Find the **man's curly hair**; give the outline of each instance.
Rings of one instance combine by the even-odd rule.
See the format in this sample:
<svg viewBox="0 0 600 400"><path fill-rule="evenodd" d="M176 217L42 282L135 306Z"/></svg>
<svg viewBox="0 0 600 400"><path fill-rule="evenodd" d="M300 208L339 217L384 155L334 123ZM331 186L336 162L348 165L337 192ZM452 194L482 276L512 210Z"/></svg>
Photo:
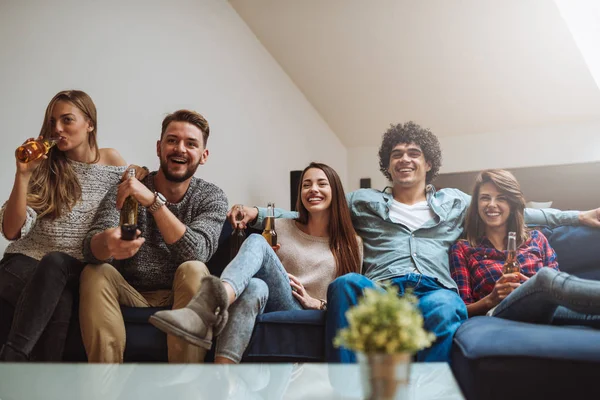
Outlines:
<svg viewBox="0 0 600 400"><path fill-rule="evenodd" d="M431 164L431 169L426 175L426 183L429 184L437 177L442 161L442 155L440 145L436 136L428 129L423 128L411 121L404 124L390 125L390 128L383 134L383 138L381 146L379 150L379 160L380 170L389 181L393 181L391 175L388 171L391 153L395 146L401 143L414 143L418 145L423 152L425 160Z"/></svg>

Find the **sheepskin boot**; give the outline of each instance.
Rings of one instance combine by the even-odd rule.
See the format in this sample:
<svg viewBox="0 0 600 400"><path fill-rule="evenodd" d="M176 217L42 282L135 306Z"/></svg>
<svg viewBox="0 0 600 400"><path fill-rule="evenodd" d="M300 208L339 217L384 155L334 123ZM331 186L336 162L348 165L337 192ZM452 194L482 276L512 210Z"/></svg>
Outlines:
<svg viewBox="0 0 600 400"><path fill-rule="evenodd" d="M212 346L212 339L222 331L226 324L228 316L228 298L227 293L220 280L213 276L202 277L200 289L185 308L174 310L166 310L157 312L149 318L149 322L160 330L183 339L192 344L209 350Z"/></svg>

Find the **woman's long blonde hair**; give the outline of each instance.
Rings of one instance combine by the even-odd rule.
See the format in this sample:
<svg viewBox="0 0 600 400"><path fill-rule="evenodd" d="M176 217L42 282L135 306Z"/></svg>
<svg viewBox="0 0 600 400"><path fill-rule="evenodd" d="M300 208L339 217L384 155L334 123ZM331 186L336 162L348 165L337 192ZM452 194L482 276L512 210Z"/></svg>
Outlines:
<svg viewBox="0 0 600 400"><path fill-rule="evenodd" d="M48 159L42 162L38 168L33 172L29 185L27 199L27 204L38 213L38 218L47 216L53 219L60 217L64 213L70 212L75 204L81 199L81 187L70 161L55 145L48 154ZM57 93L48 104L40 134L44 139L53 136L54 125L52 121L52 115L55 105L60 101L68 102L75 106L83 113L93 130L88 133L88 144L95 154L94 163L99 161L100 156L96 137L97 131L97 115L96 108L92 100L85 92L77 90L68 90Z"/></svg>

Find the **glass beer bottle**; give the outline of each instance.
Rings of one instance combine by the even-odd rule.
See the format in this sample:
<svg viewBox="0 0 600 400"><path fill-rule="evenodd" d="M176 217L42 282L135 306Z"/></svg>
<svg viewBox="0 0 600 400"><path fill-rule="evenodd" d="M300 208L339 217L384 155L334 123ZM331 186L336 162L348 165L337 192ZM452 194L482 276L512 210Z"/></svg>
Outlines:
<svg viewBox="0 0 600 400"><path fill-rule="evenodd" d="M502 273L505 274L512 273L516 273L520 272L520 268L516 256L516 232L509 232L508 235L507 253L507 258L503 266Z"/></svg>
<svg viewBox="0 0 600 400"><path fill-rule="evenodd" d="M265 226L262 235L272 247L277 245L277 234L275 230L275 223L274 210L275 206L274 203L269 203L267 207L267 215L265 219Z"/></svg>
<svg viewBox="0 0 600 400"><path fill-rule="evenodd" d="M129 196L125 199L120 215L120 220L121 236L122 240L134 240L136 237L136 233L138 226L138 201L133 196ZM135 177L135 169L131 168L128 171L129 178Z"/></svg>
<svg viewBox="0 0 600 400"><path fill-rule="evenodd" d="M27 141L22 145L17 148L15 152L15 156L19 162L24 163L28 163L38 159L49 152L52 147L58 142L58 138L45 138L43 139L31 139Z"/></svg>
<svg viewBox="0 0 600 400"><path fill-rule="evenodd" d="M245 231L239 225L239 221L243 220L243 209L241 205L237 205L233 210L235 217L236 224L233 232L231 236L230 249L230 259L233 259L238 253L240 248L246 237Z"/></svg>

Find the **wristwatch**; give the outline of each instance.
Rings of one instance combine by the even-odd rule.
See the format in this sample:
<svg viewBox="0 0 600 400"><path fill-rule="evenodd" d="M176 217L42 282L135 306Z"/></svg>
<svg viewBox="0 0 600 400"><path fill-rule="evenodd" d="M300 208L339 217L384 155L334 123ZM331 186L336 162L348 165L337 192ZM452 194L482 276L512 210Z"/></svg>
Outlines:
<svg viewBox="0 0 600 400"><path fill-rule="evenodd" d="M153 203L146 209L152 214L157 211L163 206L167 203L166 199L161 193L157 192L155 192L155 199Z"/></svg>

